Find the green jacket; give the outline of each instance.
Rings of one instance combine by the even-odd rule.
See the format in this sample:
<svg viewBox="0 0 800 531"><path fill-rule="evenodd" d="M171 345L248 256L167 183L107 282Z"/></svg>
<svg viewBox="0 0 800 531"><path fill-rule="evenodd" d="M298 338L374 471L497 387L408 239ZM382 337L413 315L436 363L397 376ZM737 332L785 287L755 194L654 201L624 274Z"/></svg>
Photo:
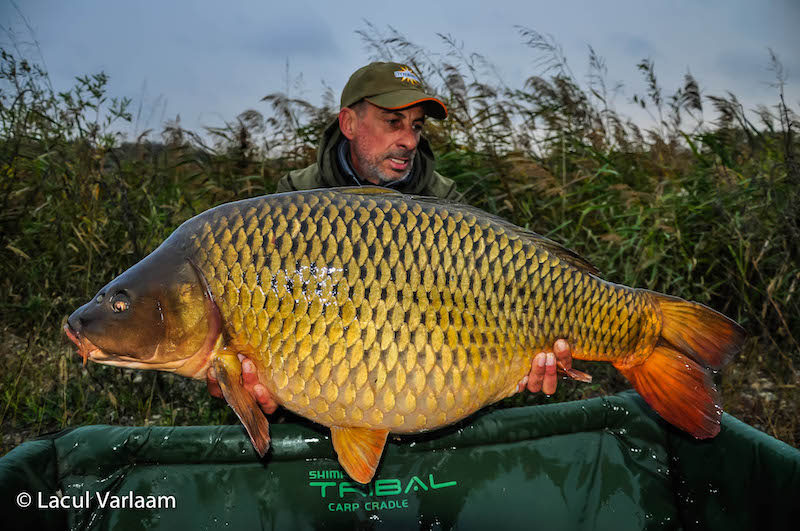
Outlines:
<svg viewBox="0 0 800 531"><path fill-rule="evenodd" d="M303 169L291 171L278 182L276 192L281 192L347 186L353 186L357 184L351 176L343 172L337 160L337 145L344 138L339 128L338 118L325 129L317 154L317 162ZM410 178L392 188L404 193L458 200L461 196L456 187L454 181L434 171L435 159L427 139L420 138Z"/></svg>

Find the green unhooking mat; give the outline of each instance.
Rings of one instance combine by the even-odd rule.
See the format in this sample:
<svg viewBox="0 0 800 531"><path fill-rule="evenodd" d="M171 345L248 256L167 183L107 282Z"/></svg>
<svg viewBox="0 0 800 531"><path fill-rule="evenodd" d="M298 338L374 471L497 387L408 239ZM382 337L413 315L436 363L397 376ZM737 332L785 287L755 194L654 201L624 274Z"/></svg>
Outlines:
<svg viewBox="0 0 800 531"><path fill-rule="evenodd" d="M338 465L326 430L307 424L273 424L272 447L264 460L258 459L242 426L129 428L93 425L69 430L22 444L0 460L0 505L4 529L230 529L545 529L549 530L734 529L796 529L800 518L800 452L724 414L721 433L711 441L696 441L659 420L634 392L614 396L553 405L496 410L479 414L454 427L423 436L391 438L372 484L363 486L348 480Z"/></svg>

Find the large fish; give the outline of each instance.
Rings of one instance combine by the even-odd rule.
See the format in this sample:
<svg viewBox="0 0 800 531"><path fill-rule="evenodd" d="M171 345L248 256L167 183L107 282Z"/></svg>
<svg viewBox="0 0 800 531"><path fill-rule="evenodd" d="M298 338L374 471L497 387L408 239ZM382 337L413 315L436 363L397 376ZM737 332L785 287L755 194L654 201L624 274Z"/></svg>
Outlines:
<svg viewBox="0 0 800 531"><path fill-rule="evenodd" d="M717 435L722 408L711 375L741 349L745 332L734 322L703 305L649 291L606 282L588 262L554 242L473 207L374 188L347 188L279 194L224 204L188 220L151 254L101 289L93 299L70 315L65 329L85 359L110 365L167 371L202 380L213 366L225 398L246 428L260 456L269 446L268 422L250 394L242 386L239 353L255 362L260 380L282 407L331 428L333 444L341 464L352 478L365 484L374 476L388 433L418 433L451 424L515 392L535 353L550 348L558 337L568 339L574 358L611 362L663 418L700 439Z"/></svg>

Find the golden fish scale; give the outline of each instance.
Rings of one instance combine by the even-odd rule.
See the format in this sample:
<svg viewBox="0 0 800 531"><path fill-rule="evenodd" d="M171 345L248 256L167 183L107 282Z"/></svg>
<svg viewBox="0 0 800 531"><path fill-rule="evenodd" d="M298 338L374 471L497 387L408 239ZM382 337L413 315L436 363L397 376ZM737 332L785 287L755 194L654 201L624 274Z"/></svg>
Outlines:
<svg viewBox="0 0 800 531"><path fill-rule="evenodd" d="M538 245L527 233L477 210L455 204L419 201L395 194L347 194L330 190L270 196L224 205L196 219L188 229L191 255L206 277L224 320L225 336L254 359L267 385L283 406L324 425L384 428L396 433L424 431L455 422L482 407L512 394L529 368L532 356L561 337L569 339L576 358L610 361L639 359L648 355L660 330L660 321L646 293L606 282L570 265Z"/></svg>

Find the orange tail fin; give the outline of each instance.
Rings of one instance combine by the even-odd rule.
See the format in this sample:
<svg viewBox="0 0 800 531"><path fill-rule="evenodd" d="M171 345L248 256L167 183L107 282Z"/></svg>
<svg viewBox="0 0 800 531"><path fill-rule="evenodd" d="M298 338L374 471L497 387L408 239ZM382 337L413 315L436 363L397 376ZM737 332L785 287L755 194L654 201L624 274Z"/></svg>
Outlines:
<svg viewBox="0 0 800 531"><path fill-rule="evenodd" d="M719 313L701 304L686 301L678 298L649 292L659 306L662 314L662 331L653 353L641 364L630 366L616 366L648 403L667 421L700 439L714 437L720 431L720 419L722 412L718 393L710 371L722 368L734 355L741 351L746 334L738 324Z"/></svg>

